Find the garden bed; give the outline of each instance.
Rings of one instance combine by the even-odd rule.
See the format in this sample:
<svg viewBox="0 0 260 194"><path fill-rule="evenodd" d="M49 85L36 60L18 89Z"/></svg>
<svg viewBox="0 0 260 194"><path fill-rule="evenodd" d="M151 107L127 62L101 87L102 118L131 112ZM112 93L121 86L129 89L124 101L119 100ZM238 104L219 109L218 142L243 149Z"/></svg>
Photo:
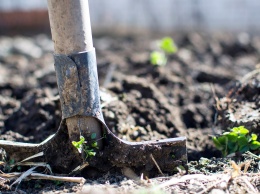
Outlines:
<svg viewBox="0 0 260 194"><path fill-rule="evenodd" d="M98 70L104 118L108 126L118 137L130 141L141 141L186 136L189 162L189 175L178 174L174 184L168 181L173 177L164 177L138 181L126 178L123 174L106 173L82 175L88 177L84 186L70 183L58 183L51 181L23 181L18 188L18 192L39 193L58 192L62 193L79 191L83 188L84 192L96 189L104 190L104 193L111 192L127 193L136 189L141 189L155 185L162 185L157 188L171 192L176 191L180 193L209 192L216 188L223 191L238 192L249 192L258 187L260 179L254 174L249 172L257 172L257 158L247 154L225 159L215 159L221 157L221 153L214 147L212 138L228 128L241 125L245 125L249 130L259 135L259 80L258 73L248 74L257 68L260 58L260 37L249 36L245 34L216 34L212 35L193 33L180 34L176 33L173 37L178 47L178 53L169 57L167 66L152 66L149 61L149 56L154 47L154 41L162 36L134 36L114 37L102 36L94 38L94 45L97 51ZM0 37L0 123L1 139L35 143L41 142L57 130L61 119L60 107L52 54L53 46L51 39L44 34L31 37ZM239 176L228 176L230 172L238 171L230 163L231 158L238 163L246 159L251 159L251 164L247 173ZM8 187L9 183L2 182L2 188ZM225 180L221 177L222 173L226 176ZM164 182L171 185L163 186Z"/></svg>

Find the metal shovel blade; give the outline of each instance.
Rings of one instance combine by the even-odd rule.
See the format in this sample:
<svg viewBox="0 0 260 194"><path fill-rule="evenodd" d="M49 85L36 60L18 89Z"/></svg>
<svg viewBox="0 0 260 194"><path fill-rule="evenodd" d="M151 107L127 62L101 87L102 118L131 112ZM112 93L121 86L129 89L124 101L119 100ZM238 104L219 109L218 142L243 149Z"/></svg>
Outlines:
<svg viewBox="0 0 260 194"><path fill-rule="evenodd" d="M186 168L187 160L186 141L186 137L173 138L162 140L138 142L130 142L119 139L104 125L103 126L106 131L105 143L102 150L97 150L95 156L87 160L90 166L102 172L105 172L114 167L129 167L141 172L150 172L151 177L159 173L158 166L163 173L172 174L176 171L176 167L182 167ZM70 140L65 122L63 120L57 133L40 144L31 144L0 140L0 148L4 149L8 157L16 162L20 162L27 158L37 154L42 153L39 157L33 158L27 161L39 162L43 162L49 165L54 172L68 174L86 161L72 144Z"/></svg>

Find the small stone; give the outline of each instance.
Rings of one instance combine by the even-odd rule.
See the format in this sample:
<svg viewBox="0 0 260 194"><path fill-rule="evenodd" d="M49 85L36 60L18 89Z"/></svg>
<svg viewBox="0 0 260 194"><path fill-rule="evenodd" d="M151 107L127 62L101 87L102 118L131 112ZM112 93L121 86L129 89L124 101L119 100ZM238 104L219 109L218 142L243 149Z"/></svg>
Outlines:
<svg viewBox="0 0 260 194"><path fill-rule="evenodd" d="M210 193L211 194L224 194L226 193L222 190L218 189L212 189Z"/></svg>
<svg viewBox="0 0 260 194"><path fill-rule="evenodd" d="M136 137L134 138L138 137L139 133L138 131L134 131L132 135L134 136L132 137Z"/></svg>
<svg viewBox="0 0 260 194"><path fill-rule="evenodd" d="M146 123L145 119L141 117L139 119L139 124L142 126L144 126Z"/></svg>
<svg viewBox="0 0 260 194"><path fill-rule="evenodd" d="M111 118L112 119L116 118L115 117L115 114L111 111L109 111L107 115L107 117Z"/></svg>

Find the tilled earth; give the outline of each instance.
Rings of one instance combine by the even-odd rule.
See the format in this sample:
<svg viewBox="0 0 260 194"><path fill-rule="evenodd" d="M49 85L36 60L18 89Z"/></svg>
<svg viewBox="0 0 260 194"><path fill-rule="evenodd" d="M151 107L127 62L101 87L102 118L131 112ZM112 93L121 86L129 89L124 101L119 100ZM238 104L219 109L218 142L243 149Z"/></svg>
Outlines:
<svg viewBox="0 0 260 194"><path fill-rule="evenodd" d="M259 82L258 71L260 59L260 37L253 36L243 33L237 35L224 33L212 34L187 33L183 34L176 33L172 35L178 47L178 53L169 57L167 65L162 67L152 66L149 61L149 55L155 48L157 38L163 38L159 35L150 35L117 37L102 36L94 38L94 46L96 47L99 78L104 118L108 126L118 137L130 141L141 141L186 136L189 162L190 174L208 174L222 172L231 167L228 159L214 159L221 157L221 153L214 148L212 137L233 126L244 125L253 132L259 134ZM46 35L38 35L31 37L0 37L0 125L1 139L35 143L39 143L55 132L58 128L61 118L59 99L53 62L53 45L51 39ZM161 184L172 177L143 180L142 183L131 180L120 174L101 174L99 179L87 179L86 185L55 183L51 181L25 181L20 184L16 192L24 193L78 192L83 188L82 192L97 192L112 193L128 193L136 189L142 189L149 186ZM175 193L214 192L216 185L209 189L201 188L202 182L192 182L189 178L189 185L178 185L174 187L160 188L166 192ZM238 192L234 183L217 191ZM254 173L258 168L256 158L251 158L252 164L249 170ZM243 155L232 159L238 162L250 157ZM249 186L239 187L245 193L250 191ZM175 176L181 179L182 172ZM257 180L253 187L259 186Z"/></svg>

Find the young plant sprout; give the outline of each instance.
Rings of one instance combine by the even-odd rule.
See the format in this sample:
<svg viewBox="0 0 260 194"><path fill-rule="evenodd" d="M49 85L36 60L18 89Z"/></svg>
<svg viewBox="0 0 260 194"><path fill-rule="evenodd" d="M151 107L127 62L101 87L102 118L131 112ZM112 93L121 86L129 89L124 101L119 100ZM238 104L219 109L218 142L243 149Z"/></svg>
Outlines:
<svg viewBox="0 0 260 194"><path fill-rule="evenodd" d="M177 46L175 44L173 39L169 37L167 37L163 38L160 42L160 48L167 54L173 54L177 52Z"/></svg>
<svg viewBox="0 0 260 194"><path fill-rule="evenodd" d="M167 59L166 55L162 52L158 51L153 51L150 56L150 60L151 64L155 65L162 66L166 65L167 61Z"/></svg>
<svg viewBox="0 0 260 194"><path fill-rule="evenodd" d="M257 135L255 134L249 134L249 130L247 129L243 126L238 126L240 127L236 127L232 128L230 132L225 132L221 135L218 137L213 137L213 142L217 149L221 151L224 157L232 153L238 152L243 153L247 151L254 151L260 148L260 143L257 139Z"/></svg>
<svg viewBox="0 0 260 194"><path fill-rule="evenodd" d="M174 42L172 38L168 37L166 37L159 41L158 48L159 46L158 51L153 51L150 55L150 61L152 65L155 65L162 66L166 65L168 56L177 52L177 47Z"/></svg>
<svg viewBox="0 0 260 194"><path fill-rule="evenodd" d="M95 153L94 149L98 149L98 146L97 141L93 141L91 144L90 146L86 144L85 138L82 136L81 136L79 141L72 141L72 145L76 148L77 148L80 153L83 151L81 150L83 150L86 156L86 160L88 158L90 158L96 155L96 151ZM91 139L94 140L96 138L96 134L94 133L92 134L91 135Z"/></svg>

